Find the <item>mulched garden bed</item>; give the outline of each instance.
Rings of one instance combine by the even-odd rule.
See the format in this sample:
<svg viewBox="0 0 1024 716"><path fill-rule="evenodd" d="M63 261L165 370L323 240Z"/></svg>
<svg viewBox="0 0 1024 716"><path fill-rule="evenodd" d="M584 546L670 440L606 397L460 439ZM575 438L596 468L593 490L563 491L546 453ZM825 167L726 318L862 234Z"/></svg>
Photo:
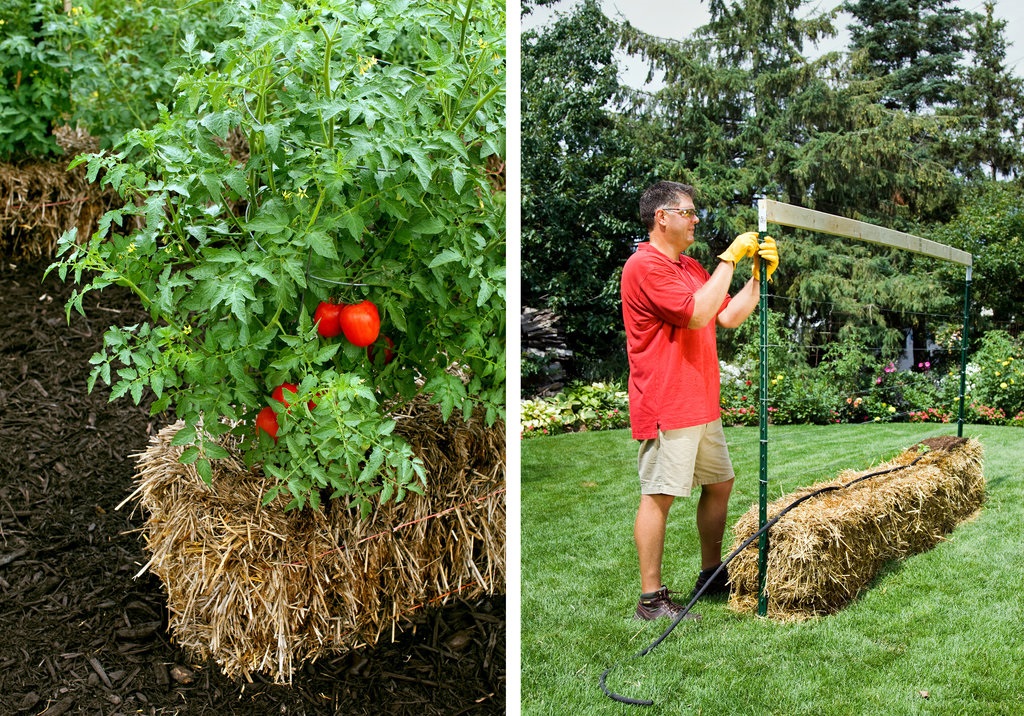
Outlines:
<svg viewBox="0 0 1024 716"><path fill-rule="evenodd" d="M222 675L215 664L194 664L169 640L164 592L159 580L148 573L135 578L145 561L140 534L144 515L114 508L131 492L134 456L146 447L149 436L171 421L123 399L109 404L104 386L87 395L88 359L101 345L103 331L111 324L127 325L145 318L129 294L112 288L86 298L87 318L74 313L68 325L63 306L71 290L52 275L43 281L44 263L13 265L0 265L0 714L260 714L488 714L505 712L505 616L503 596L427 611L414 629L388 643L306 665L291 686L234 681Z"/></svg>

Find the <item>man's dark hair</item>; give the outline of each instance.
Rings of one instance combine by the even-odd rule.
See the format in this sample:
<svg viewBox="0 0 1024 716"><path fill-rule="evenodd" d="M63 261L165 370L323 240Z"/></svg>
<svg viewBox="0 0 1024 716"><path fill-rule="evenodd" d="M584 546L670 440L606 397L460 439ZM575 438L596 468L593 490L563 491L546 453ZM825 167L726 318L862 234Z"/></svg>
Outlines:
<svg viewBox="0 0 1024 716"><path fill-rule="evenodd" d="M645 191L640 200L640 218L649 233L654 227L655 213L658 209L674 206L679 196L684 195L694 200L694 187L686 184L668 181L659 181L651 186Z"/></svg>

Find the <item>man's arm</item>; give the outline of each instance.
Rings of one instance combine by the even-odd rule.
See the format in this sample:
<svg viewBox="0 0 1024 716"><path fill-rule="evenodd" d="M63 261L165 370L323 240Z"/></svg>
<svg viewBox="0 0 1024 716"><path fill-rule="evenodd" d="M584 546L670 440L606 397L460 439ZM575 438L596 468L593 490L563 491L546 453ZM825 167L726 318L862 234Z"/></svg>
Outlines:
<svg viewBox="0 0 1024 716"><path fill-rule="evenodd" d="M734 265L729 261L722 260L718 265L708 281L693 294L694 304L693 312L687 325L688 329L698 329L702 328L714 319L726 297L734 272Z"/></svg>
<svg viewBox="0 0 1024 716"><path fill-rule="evenodd" d="M717 317L717 325L726 328L736 328L742 324L758 304L760 293L760 282L751 278L735 296L733 296L729 304Z"/></svg>

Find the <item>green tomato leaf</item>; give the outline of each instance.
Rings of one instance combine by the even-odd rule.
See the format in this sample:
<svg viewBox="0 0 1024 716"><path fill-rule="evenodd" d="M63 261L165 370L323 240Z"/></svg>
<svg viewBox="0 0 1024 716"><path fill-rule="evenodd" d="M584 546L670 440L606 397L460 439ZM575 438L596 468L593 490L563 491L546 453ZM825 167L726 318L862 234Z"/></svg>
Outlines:
<svg viewBox="0 0 1024 716"><path fill-rule="evenodd" d="M338 254L333 240L328 234L318 231L311 231L305 235L306 244L314 250L318 255L328 259L338 259Z"/></svg>
<svg viewBox="0 0 1024 716"><path fill-rule="evenodd" d="M197 434L194 426L187 424L177 431L172 438L171 445L176 446L192 445L196 440Z"/></svg>
<svg viewBox="0 0 1024 716"><path fill-rule="evenodd" d="M463 259L462 255L451 249L444 249L438 254L433 259L428 266L428 268L435 268L442 265L453 262L461 262Z"/></svg>
<svg viewBox="0 0 1024 716"><path fill-rule="evenodd" d="M212 466L210 460L204 458L196 461L195 466L197 472L203 481L207 484L212 484Z"/></svg>

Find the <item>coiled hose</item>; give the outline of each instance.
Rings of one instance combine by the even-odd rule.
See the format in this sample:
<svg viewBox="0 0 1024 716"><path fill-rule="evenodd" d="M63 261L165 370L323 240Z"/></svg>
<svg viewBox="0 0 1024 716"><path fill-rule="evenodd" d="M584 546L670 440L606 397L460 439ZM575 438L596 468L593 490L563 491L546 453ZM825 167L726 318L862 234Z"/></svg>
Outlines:
<svg viewBox="0 0 1024 716"><path fill-rule="evenodd" d="M908 464L866 474L844 485L832 485L824 487L801 497L788 505L728 555L704 585L694 595L686 606L675 617L672 622L658 637L642 650L629 659L635 659L645 656L650 653L669 636L676 627L686 616L702 595L728 563L774 525L786 514L802 503L823 493L845 489L871 478L907 469L923 458L922 454ZM603 671L599 680L600 686L605 695L614 700L631 705L649 706L654 704L653 700L632 698L611 691L607 685L607 678L610 672L623 662L619 662Z"/></svg>

